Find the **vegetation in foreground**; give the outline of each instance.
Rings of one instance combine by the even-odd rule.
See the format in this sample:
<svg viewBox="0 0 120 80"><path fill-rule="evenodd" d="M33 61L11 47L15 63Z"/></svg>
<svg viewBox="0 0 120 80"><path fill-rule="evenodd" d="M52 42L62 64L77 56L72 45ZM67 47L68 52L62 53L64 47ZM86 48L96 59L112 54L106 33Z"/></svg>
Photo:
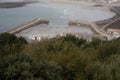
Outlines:
<svg viewBox="0 0 120 80"><path fill-rule="evenodd" d="M24 38L20 37L19 38L13 35L7 33L4 33L0 34L0 80L120 80L120 38L115 40L109 41L102 41L94 38L92 42L87 42L87 41L83 39L79 39L74 36L70 35L68 35L65 37L58 37L51 39L45 39L40 42L33 43L29 43L28 45L27 41Z"/></svg>

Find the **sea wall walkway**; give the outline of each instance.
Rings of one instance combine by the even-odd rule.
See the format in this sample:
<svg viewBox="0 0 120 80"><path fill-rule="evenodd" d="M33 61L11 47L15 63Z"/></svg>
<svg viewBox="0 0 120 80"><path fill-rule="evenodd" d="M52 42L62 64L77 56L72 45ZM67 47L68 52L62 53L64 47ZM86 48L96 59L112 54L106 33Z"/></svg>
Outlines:
<svg viewBox="0 0 120 80"><path fill-rule="evenodd" d="M7 33L14 34L19 33L21 31L34 26L36 25L43 24L49 24L49 20L48 19L40 18L35 18L37 19L33 19L33 20L22 25L18 27L12 29L8 31L7 32Z"/></svg>
<svg viewBox="0 0 120 80"><path fill-rule="evenodd" d="M120 20L120 17L112 21L104 26L103 25L103 29L105 29L110 25Z"/></svg>

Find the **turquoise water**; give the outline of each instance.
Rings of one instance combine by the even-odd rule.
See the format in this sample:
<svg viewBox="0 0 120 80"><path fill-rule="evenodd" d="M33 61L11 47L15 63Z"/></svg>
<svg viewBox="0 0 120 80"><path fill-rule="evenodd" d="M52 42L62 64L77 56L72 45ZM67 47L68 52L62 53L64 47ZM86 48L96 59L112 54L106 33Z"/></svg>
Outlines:
<svg viewBox="0 0 120 80"><path fill-rule="evenodd" d="M0 9L0 32L2 32L15 27L22 24L32 20L32 19L39 18L46 18L50 20L50 24L53 25L67 25L69 20L73 19L77 19L91 21L95 21L102 20L110 18L115 15L115 14L109 11L105 11L97 9L81 8L83 7L70 5L56 4L51 3L47 4L37 3L35 4L31 4L23 7L15 8L4 9ZM2 0L0 0L0 1L4 1ZM17 1L21 1L19 0L17 0ZM7 1L9 0L5 0ZM14 1L16 1L14 0L12 0Z"/></svg>

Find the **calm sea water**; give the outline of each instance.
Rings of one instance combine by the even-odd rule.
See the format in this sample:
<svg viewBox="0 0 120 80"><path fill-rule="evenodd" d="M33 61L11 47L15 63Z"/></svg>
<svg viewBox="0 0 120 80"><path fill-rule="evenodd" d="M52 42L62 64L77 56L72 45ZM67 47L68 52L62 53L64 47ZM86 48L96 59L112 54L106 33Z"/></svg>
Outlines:
<svg viewBox="0 0 120 80"><path fill-rule="evenodd" d="M115 15L115 14L109 11L104 11L97 9L93 9L83 8L79 6L66 5L58 4L51 4L53 3L47 4L41 4L43 3L39 4L37 3L35 4L31 4L23 7L17 8L4 9L0 9L0 32L2 32L15 27L22 24L32 20L32 19L37 18L46 18L50 20L50 24L53 25L67 25L69 20L73 19L77 19L91 21L95 21L102 20L110 18ZM0 2L11 1L9 0L0 0ZM10 0L13 1L17 1L15 0ZM19 1L23 1L21 0L16 0ZM85 31L88 32L90 31Z"/></svg>
<svg viewBox="0 0 120 80"><path fill-rule="evenodd" d="M16 35L25 37L29 38L33 38L37 36L38 37L55 37L57 35L63 34L63 35L67 33L71 33L72 34L76 33L79 34L84 34L82 35L87 36L89 33L89 35L94 34L90 28L89 27L71 26L72 27L68 26L56 26L58 25L54 26L56 25L52 26L53 25L49 26L45 25L41 25L39 26L33 27L25 30L21 32L18 34Z"/></svg>

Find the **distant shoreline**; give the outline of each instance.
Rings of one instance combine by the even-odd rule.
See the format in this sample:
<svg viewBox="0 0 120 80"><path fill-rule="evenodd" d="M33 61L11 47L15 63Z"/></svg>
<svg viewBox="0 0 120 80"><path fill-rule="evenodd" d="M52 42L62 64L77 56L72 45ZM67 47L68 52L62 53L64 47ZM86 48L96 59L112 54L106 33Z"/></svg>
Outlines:
<svg viewBox="0 0 120 80"><path fill-rule="evenodd" d="M28 4L30 4L38 2L39 1L24 1L20 2L8 2L0 3L0 8L11 8L22 7Z"/></svg>
<svg viewBox="0 0 120 80"><path fill-rule="evenodd" d="M90 2L89 0L89 2L82 0L50 0L50 2L57 3L66 4L79 5L85 7L89 7L89 6L93 7L94 6L106 6L111 7L116 6L120 6L120 3L116 3L112 4L107 3L99 4L101 3L96 3L92 1Z"/></svg>

